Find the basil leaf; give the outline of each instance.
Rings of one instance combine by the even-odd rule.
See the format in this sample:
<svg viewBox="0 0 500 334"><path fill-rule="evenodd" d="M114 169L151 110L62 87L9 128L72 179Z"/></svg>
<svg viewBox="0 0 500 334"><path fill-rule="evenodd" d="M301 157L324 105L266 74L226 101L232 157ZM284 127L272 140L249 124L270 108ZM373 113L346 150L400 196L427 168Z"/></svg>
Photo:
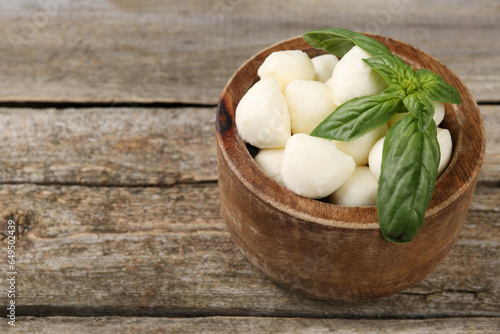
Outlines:
<svg viewBox="0 0 500 334"><path fill-rule="evenodd" d="M423 224L426 210L431 200L435 185L440 157L439 145L437 139L437 130L434 122L423 132L419 131L418 119L410 113L391 128L388 133L384 142L382 163L377 196L377 209L380 227L383 235L387 240L398 243L411 242Z"/></svg>
<svg viewBox="0 0 500 334"><path fill-rule="evenodd" d="M381 43L363 34L345 29L337 28L331 28L327 29L321 29L308 32L303 35L303 40L315 48L322 49L339 57L343 57L350 49L356 45L371 55L392 55L389 49Z"/></svg>
<svg viewBox="0 0 500 334"><path fill-rule="evenodd" d="M420 86L420 90L424 93L433 101L448 103L461 104L461 98L460 94L457 89L453 86L449 84L439 75L428 70L423 69L419 69L416 73Z"/></svg>
<svg viewBox="0 0 500 334"><path fill-rule="evenodd" d="M406 93L404 89L398 84L391 84L389 87L384 90L381 94L389 95L393 96L397 96L401 98L401 99L405 97L406 95ZM396 111L399 112L407 112L407 110L403 108L402 110Z"/></svg>
<svg viewBox="0 0 500 334"><path fill-rule="evenodd" d="M405 78L405 72L411 71L413 74L413 68L407 65L404 61L398 57L394 55L387 55L376 55L369 58L362 60L366 63L374 70L383 77L387 84L400 84L401 78Z"/></svg>
<svg viewBox="0 0 500 334"><path fill-rule="evenodd" d="M407 107L408 111L416 117L419 121L419 131L424 132L432 121L434 115L435 109L433 104L431 100L425 94L413 93L403 98L403 104Z"/></svg>
<svg viewBox="0 0 500 334"><path fill-rule="evenodd" d="M350 100L340 106L328 116L312 131L310 135L324 138L334 140L350 141L360 137L366 133L387 122L396 114L403 105L401 97L384 94L366 96Z"/></svg>

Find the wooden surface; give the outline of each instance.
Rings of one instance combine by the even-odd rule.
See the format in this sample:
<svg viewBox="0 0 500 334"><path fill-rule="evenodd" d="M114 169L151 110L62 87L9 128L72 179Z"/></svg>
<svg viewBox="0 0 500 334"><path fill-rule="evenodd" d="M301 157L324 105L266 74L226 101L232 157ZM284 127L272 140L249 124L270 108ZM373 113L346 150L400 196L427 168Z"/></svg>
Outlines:
<svg viewBox="0 0 500 334"><path fill-rule="evenodd" d="M190 1L112 1L0 1L0 110L0 224L5 234L8 218L18 221L17 259L16 328L10 328L4 315L0 325L1 333L148 332L321 333L334 332L496 333L500 331L500 47L500 7L496 0L470 1L300 1ZM378 33L409 42L441 60L463 79L478 100L488 135L484 166L461 235L443 263L422 282L396 295L374 301L353 304L320 302L297 295L272 283L243 257L229 236L220 214L215 151L215 105L229 76L252 54L271 44L306 31L333 26ZM4 291L8 270L5 238L0 268ZM3 306L10 301L3 292L0 299Z"/></svg>

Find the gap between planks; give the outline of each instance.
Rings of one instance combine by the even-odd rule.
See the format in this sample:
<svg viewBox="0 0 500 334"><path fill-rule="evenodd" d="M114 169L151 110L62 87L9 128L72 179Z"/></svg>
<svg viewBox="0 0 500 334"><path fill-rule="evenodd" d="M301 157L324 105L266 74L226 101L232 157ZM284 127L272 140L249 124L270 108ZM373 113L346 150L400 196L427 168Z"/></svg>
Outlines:
<svg viewBox="0 0 500 334"><path fill-rule="evenodd" d="M125 307L113 307L107 306L93 307L71 306L61 306L32 305L16 307L16 317L92 317L134 317L175 318L197 318L228 317L235 318L239 317L250 318L273 318L292 319L296 318L311 319L362 320L418 320L441 319L452 319L456 318L465 319L483 318L496 319L500 319L497 314L488 314L488 313L472 315L468 314L461 314L460 316L447 314L411 315L358 315L354 314L350 316L344 314L340 316L329 316L309 314L290 314L285 311L275 311L268 314L246 310L234 311L212 309L204 312L198 309L177 309L158 307L143 307L139 306ZM457 290L457 293L463 293L463 291Z"/></svg>
<svg viewBox="0 0 500 334"><path fill-rule="evenodd" d="M57 186L63 186L74 187L72 186L91 188L171 188L180 185L195 185L200 186L218 184L217 178L212 180L177 180L173 183L165 183L129 184L108 184L104 183L66 182L0 182L0 186L19 185L30 185L46 187Z"/></svg>
<svg viewBox="0 0 500 334"><path fill-rule="evenodd" d="M5 101L0 103L0 108L20 108L43 109L67 109L71 108L74 109L97 108L154 108L158 109L191 108L214 108L218 106L214 104L193 103L173 102L157 102L153 101L149 102L131 102L124 101L102 102L94 101L78 102L74 101L60 102L30 101Z"/></svg>

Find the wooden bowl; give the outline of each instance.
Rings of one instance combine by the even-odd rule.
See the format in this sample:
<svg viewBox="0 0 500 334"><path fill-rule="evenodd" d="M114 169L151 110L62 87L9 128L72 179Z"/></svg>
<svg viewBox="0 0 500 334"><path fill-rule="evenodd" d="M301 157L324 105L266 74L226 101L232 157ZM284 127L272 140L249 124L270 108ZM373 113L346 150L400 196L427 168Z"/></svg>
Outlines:
<svg viewBox="0 0 500 334"><path fill-rule="evenodd" d="M442 63L420 50L406 43L382 36L367 34L383 43L391 50L416 69L424 68L439 74L449 83L458 88L462 98L462 106L446 104L446 116L441 126L450 130L454 146L451 160L447 169L439 178L421 230L411 243L397 244L386 241L379 230L376 207L344 207L299 196L269 178L254 161L245 144L238 134L235 124L235 112L237 104L246 92L258 79L257 70L267 56L276 50L302 49L311 57L325 53L306 44L300 36L276 44L251 57L231 78L224 89L217 109L216 124L219 188L222 214L232 237L246 257L272 280L285 287L316 299L343 301L357 301L383 297L405 289L423 279L443 260L457 237L464 222L477 181L485 149L485 130L477 104L463 82Z"/></svg>

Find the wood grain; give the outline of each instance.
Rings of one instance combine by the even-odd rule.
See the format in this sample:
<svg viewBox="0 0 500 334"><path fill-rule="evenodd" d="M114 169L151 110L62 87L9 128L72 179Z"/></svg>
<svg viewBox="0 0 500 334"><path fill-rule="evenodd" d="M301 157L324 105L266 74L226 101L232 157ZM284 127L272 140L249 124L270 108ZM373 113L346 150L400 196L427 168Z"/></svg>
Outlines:
<svg viewBox="0 0 500 334"><path fill-rule="evenodd" d="M246 260L229 237L219 211L219 192L216 184L187 184L163 188L139 188L15 185L5 185L0 187L0 212L3 225L10 216L22 222L22 232L16 245L18 264L18 315L55 315L90 316L108 315L193 316L228 315L235 316L403 318L466 317L500 317L500 234L500 188L478 187L460 237L443 263L423 281L401 293L379 300L353 304L324 302L305 298L275 285ZM7 272L6 263L1 263L0 270ZM0 297L2 305L6 302L6 295Z"/></svg>
<svg viewBox="0 0 500 334"><path fill-rule="evenodd" d="M201 327L208 333L234 332L277 333L359 332L466 333L499 333L500 313L500 187L500 105L481 105L487 133L486 155L478 186L460 237L443 263L421 283L396 295L381 300L356 304L320 302L299 296L273 284L244 258L229 236L220 214L214 131L215 106L225 84L237 68L253 54L274 43L312 29L336 26L381 34L406 41L430 53L455 71L466 83L480 103L493 104L500 102L500 46L497 42L500 31L500 7L496 0L470 1L396 0L278 1L174 0L99 0L81 1L55 0L0 1L0 79L0 232L5 233L6 218L14 218L18 224L18 326L7 330L13 333L200 332ZM189 108L166 107L155 102L197 104ZM67 108L67 103L75 103L78 109ZM137 103L153 104L139 109ZM4 294L0 298L3 305L8 301ZM2 260L0 271L8 272Z"/></svg>
<svg viewBox="0 0 500 334"><path fill-rule="evenodd" d="M486 0L479 2L415 1L409 0L389 1L385 0L352 2L347 0L335 1L320 0L313 3L305 0L268 2L261 0L252 2L211 0L169 1L150 0L144 1L79 1L47 0L39 3L27 0L2 3L0 37L5 41L0 48L0 72L3 78L0 82L0 101L93 102L172 102L216 104L223 88L233 72L248 58L263 48L282 40L314 29L335 26L380 34L402 40L421 48L445 63L465 81L479 101L498 101L500 90L500 45L496 41L500 32L499 9L496 0Z"/></svg>
<svg viewBox="0 0 500 334"><path fill-rule="evenodd" d="M29 109L0 108L0 183L78 184L131 186L148 185L166 186L181 182L211 182L217 180L217 166L215 150L215 108L174 108L170 109L138 108ZM479 181L494 184L500 183L500 106L480 106L487 133L486 153Z"/></svg>
<svg viewBox="0 0 500 334"><path fill-rule="evenodd" d="M481 106L480 108L483 119L485 125L487 142L486 147L484 163L480 173L480 181L489 182L498 186L500 186L499 180L500 178L500 106L491 105L489 106Z"/></svg>
<svg viewBox="0 0 500 334"><path fill-rule="evenodd" d="M494 334L500 330L500 318L461 318L406 320L331 319L252 317L214 317L192 318L159 318L137 317L92 317L88 318L66 317L50 317L46 318L28 317L23 317L18 320L17 328L9 330L9 333L32 333L47 334L58 333L62 334L83 333L137 333L141 332L154 333L207 333L251 333L255 334L280 333L359 333L386 333L390 332L422 334L433 333L471 333Z"/></svg>
<svg viewBox="0 0 500 334"><path fill-rule="evenodd" d="M87 184L112 185L169 185L181 182L216 181L215 133L215 108L175 108L171 109L129 108L51 109L18 109L1 108L0 113L0 183Z"/></svg>

